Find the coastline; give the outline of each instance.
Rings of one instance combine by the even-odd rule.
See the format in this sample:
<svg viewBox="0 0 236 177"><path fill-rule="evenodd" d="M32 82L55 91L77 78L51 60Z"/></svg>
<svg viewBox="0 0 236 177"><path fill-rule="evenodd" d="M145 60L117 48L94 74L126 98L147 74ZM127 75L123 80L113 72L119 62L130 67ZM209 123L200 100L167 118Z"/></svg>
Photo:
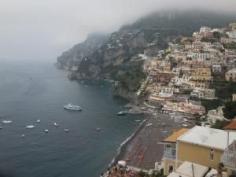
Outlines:
<svg viewBox="0 0 236 177"><path fill-rule="evenodd" d="M117 153L113 158L111 162L109 163L108 168L109 168L115 165L119 160L125 152L126 148L127 147L130 142L131 144L131 142L143 128L146 125L147 119L144 119L135 130L130 136L123 141L117 149ZM143 116L145 117L148 115Z"/></svg>
<svg viewBox="0 0 236 177"><path fill-rule="evenodd" d="M121 143L119 148L117 149L117 153L108 166L108 170L109 169L116 165L120 160L126 162L128 167L143 171L148 171L151 169L155 169L157 168L156 164L160 164L162 158L163 152L163 146L161 142L166 136L170 134L175 130L181 127L179 120L177 120L172 116L158 112L158 110L153 110L153 112L144 114L144 119L131 135L127 139Z"/></svg>

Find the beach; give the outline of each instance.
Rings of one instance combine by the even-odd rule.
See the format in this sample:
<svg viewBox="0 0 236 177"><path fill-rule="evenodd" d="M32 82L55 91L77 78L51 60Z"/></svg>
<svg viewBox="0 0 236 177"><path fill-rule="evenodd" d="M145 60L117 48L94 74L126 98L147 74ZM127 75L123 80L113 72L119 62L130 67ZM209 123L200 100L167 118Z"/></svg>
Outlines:
<svg viewBox="0 0 236 177"><path fill-rule="evenodd" d="M164 139L174 131L181 127L180 120L177 120L168 114L165 114L156 112L153 114L145 114L145 121L141 122L140 125L127 141L122 144L119 154L116 159L115 162L122 160L126 161L127 165L141 170L146 170L155 169L155 162L159 162L160 165L163 153L163 147L162 140Z"/></svg>

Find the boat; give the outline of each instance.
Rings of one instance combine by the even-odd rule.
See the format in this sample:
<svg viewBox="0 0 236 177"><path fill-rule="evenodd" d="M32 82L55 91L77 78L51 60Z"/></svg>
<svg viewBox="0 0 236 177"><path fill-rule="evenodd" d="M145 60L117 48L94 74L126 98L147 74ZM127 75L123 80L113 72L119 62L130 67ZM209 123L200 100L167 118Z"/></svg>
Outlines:
<svg viewBox="0 0 236 177"><path fill-rule="evenodd" d="M7 124L9 124L13 122L10 120L3 120L2 123Z"/></svg>
<svg viewBox="0 0 236 177"><path fill-rule="evenodd" d="M55 121L53 125L56 127L60 126L58 125Z"/></svg>
<svg viewBox="0 0 236 177"><path fill-rule="evenodd" d="M96 131L101 131L101 128L96 128Z"/></svg>
<svg viewBox="0 0 236 177"><path fill-rule="evenodd" d="M152 123L149 123L145 126L148 127L149 127L153 125Z"/></svg>
<svg viewBox="0 0 236 177"><path fill-rule="evenodd" d="M50 131L47 129L45 129L44 132L47 133Z"/></svg>
<svg viewBox="0 0 236 177"><path fill-rule="evenodd" d="M127 114L127 111L120 111L116 114L119 116L123 116Z"/></svg>
<svg viewBox="0 0 236 177"><path fill-rule="evenodd" d="M66 105L65 104L64 109L68 110L77 111L82 111L82 108L80 106L71 104L72 103L70 103Z"/></svg>
<svg viewBox="0 0 236 177"><path fill-rule="evenodd" d="M69 131L69 129L64 129L64 130L67 134Z"/></svg>
<svg viewBox="0 0 236 177"><path fill-rule="evenodd" d="M28 129L32 129L36 126L32 125L27 125L26 128Z"/></svg>
<svg viewBox="0 0 236 177"><path fill-rule="evenodd" d="M39 119L35 121L38 123L40 123L42 121Z"/></svg>

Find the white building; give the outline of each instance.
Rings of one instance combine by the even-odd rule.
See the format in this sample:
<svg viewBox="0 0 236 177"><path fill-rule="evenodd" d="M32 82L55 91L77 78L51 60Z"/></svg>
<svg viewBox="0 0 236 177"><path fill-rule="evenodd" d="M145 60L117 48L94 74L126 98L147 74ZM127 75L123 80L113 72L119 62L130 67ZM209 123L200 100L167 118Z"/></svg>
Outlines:
<svg viewBox="0 0 236 177"><path fill-rule="evenodd" d="M229 37L230 38L235 42L236 42L236 30L229 32L227 32L227 34Z"/></svg>
<svg viewBox="0 0 236 177"><path fill-rule="evenodd" d="M221 73L222 72L222 68L220 64L213 64L212 67L212 72L215 73Z"/></svg>
<svg viewBox="0 0 236 177"><path fill-rule="evenodd" d="M236 82L236 68L234 68L226 72L225 77L226 80L229 81Z"/></svg>
<svg viewBox="0 0 236 177"><path fill-rule="evenodd" d="M211 125L215 124L217 120L220 121L226 120L225 119L223 111L223 107L221 106L219 107L218 108L213 110L209 110L207 115L207 119L210 124Z"/></svg>
<svg viewBox="0 0 236 177"><path fill-rule="evenodd" d="M191 93L190 95L193 97L195 97L201 99L215 99L215 89L198 88L194 88L194 89Z"/></svg>

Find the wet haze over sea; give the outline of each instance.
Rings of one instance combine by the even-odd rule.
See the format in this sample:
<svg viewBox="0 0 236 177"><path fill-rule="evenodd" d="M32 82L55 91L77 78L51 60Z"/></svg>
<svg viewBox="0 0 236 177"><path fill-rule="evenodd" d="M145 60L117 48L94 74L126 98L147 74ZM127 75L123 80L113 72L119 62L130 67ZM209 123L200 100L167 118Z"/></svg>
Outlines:
<svg viewBox="0 0 236 177"><path fill-rule="evenodd" d="M99 175L107 166L115 154L121 142L125 140L134 130L138 125L137 119L141 119L141 117L133 116L119 117L115 114L121 110L124 103L122 100L114 99L111 94L109 84L105 83L87 84L81 84L69 81L66 77L66 72L56 69L53 63L47 62L12 61L0 60L0 125L2 128L0 131L0 176L8 177L94 177ZM70 112L63 110L63 105L70 103L81 105L83 112ZM25 125L35 125L34 129L26 129ZM1 123L5 120L10 120L13 122L9 124ZM59 125L58 129L53 125L54 121ZM65 128L71 130L67 133L63 131ZM45 128L49 130L49 133L44 133ZM96 131L97 128L101 128L101 131ZM40 123L35 122L40 119ZM23 133L26 137L21 137Z"/></svg>

